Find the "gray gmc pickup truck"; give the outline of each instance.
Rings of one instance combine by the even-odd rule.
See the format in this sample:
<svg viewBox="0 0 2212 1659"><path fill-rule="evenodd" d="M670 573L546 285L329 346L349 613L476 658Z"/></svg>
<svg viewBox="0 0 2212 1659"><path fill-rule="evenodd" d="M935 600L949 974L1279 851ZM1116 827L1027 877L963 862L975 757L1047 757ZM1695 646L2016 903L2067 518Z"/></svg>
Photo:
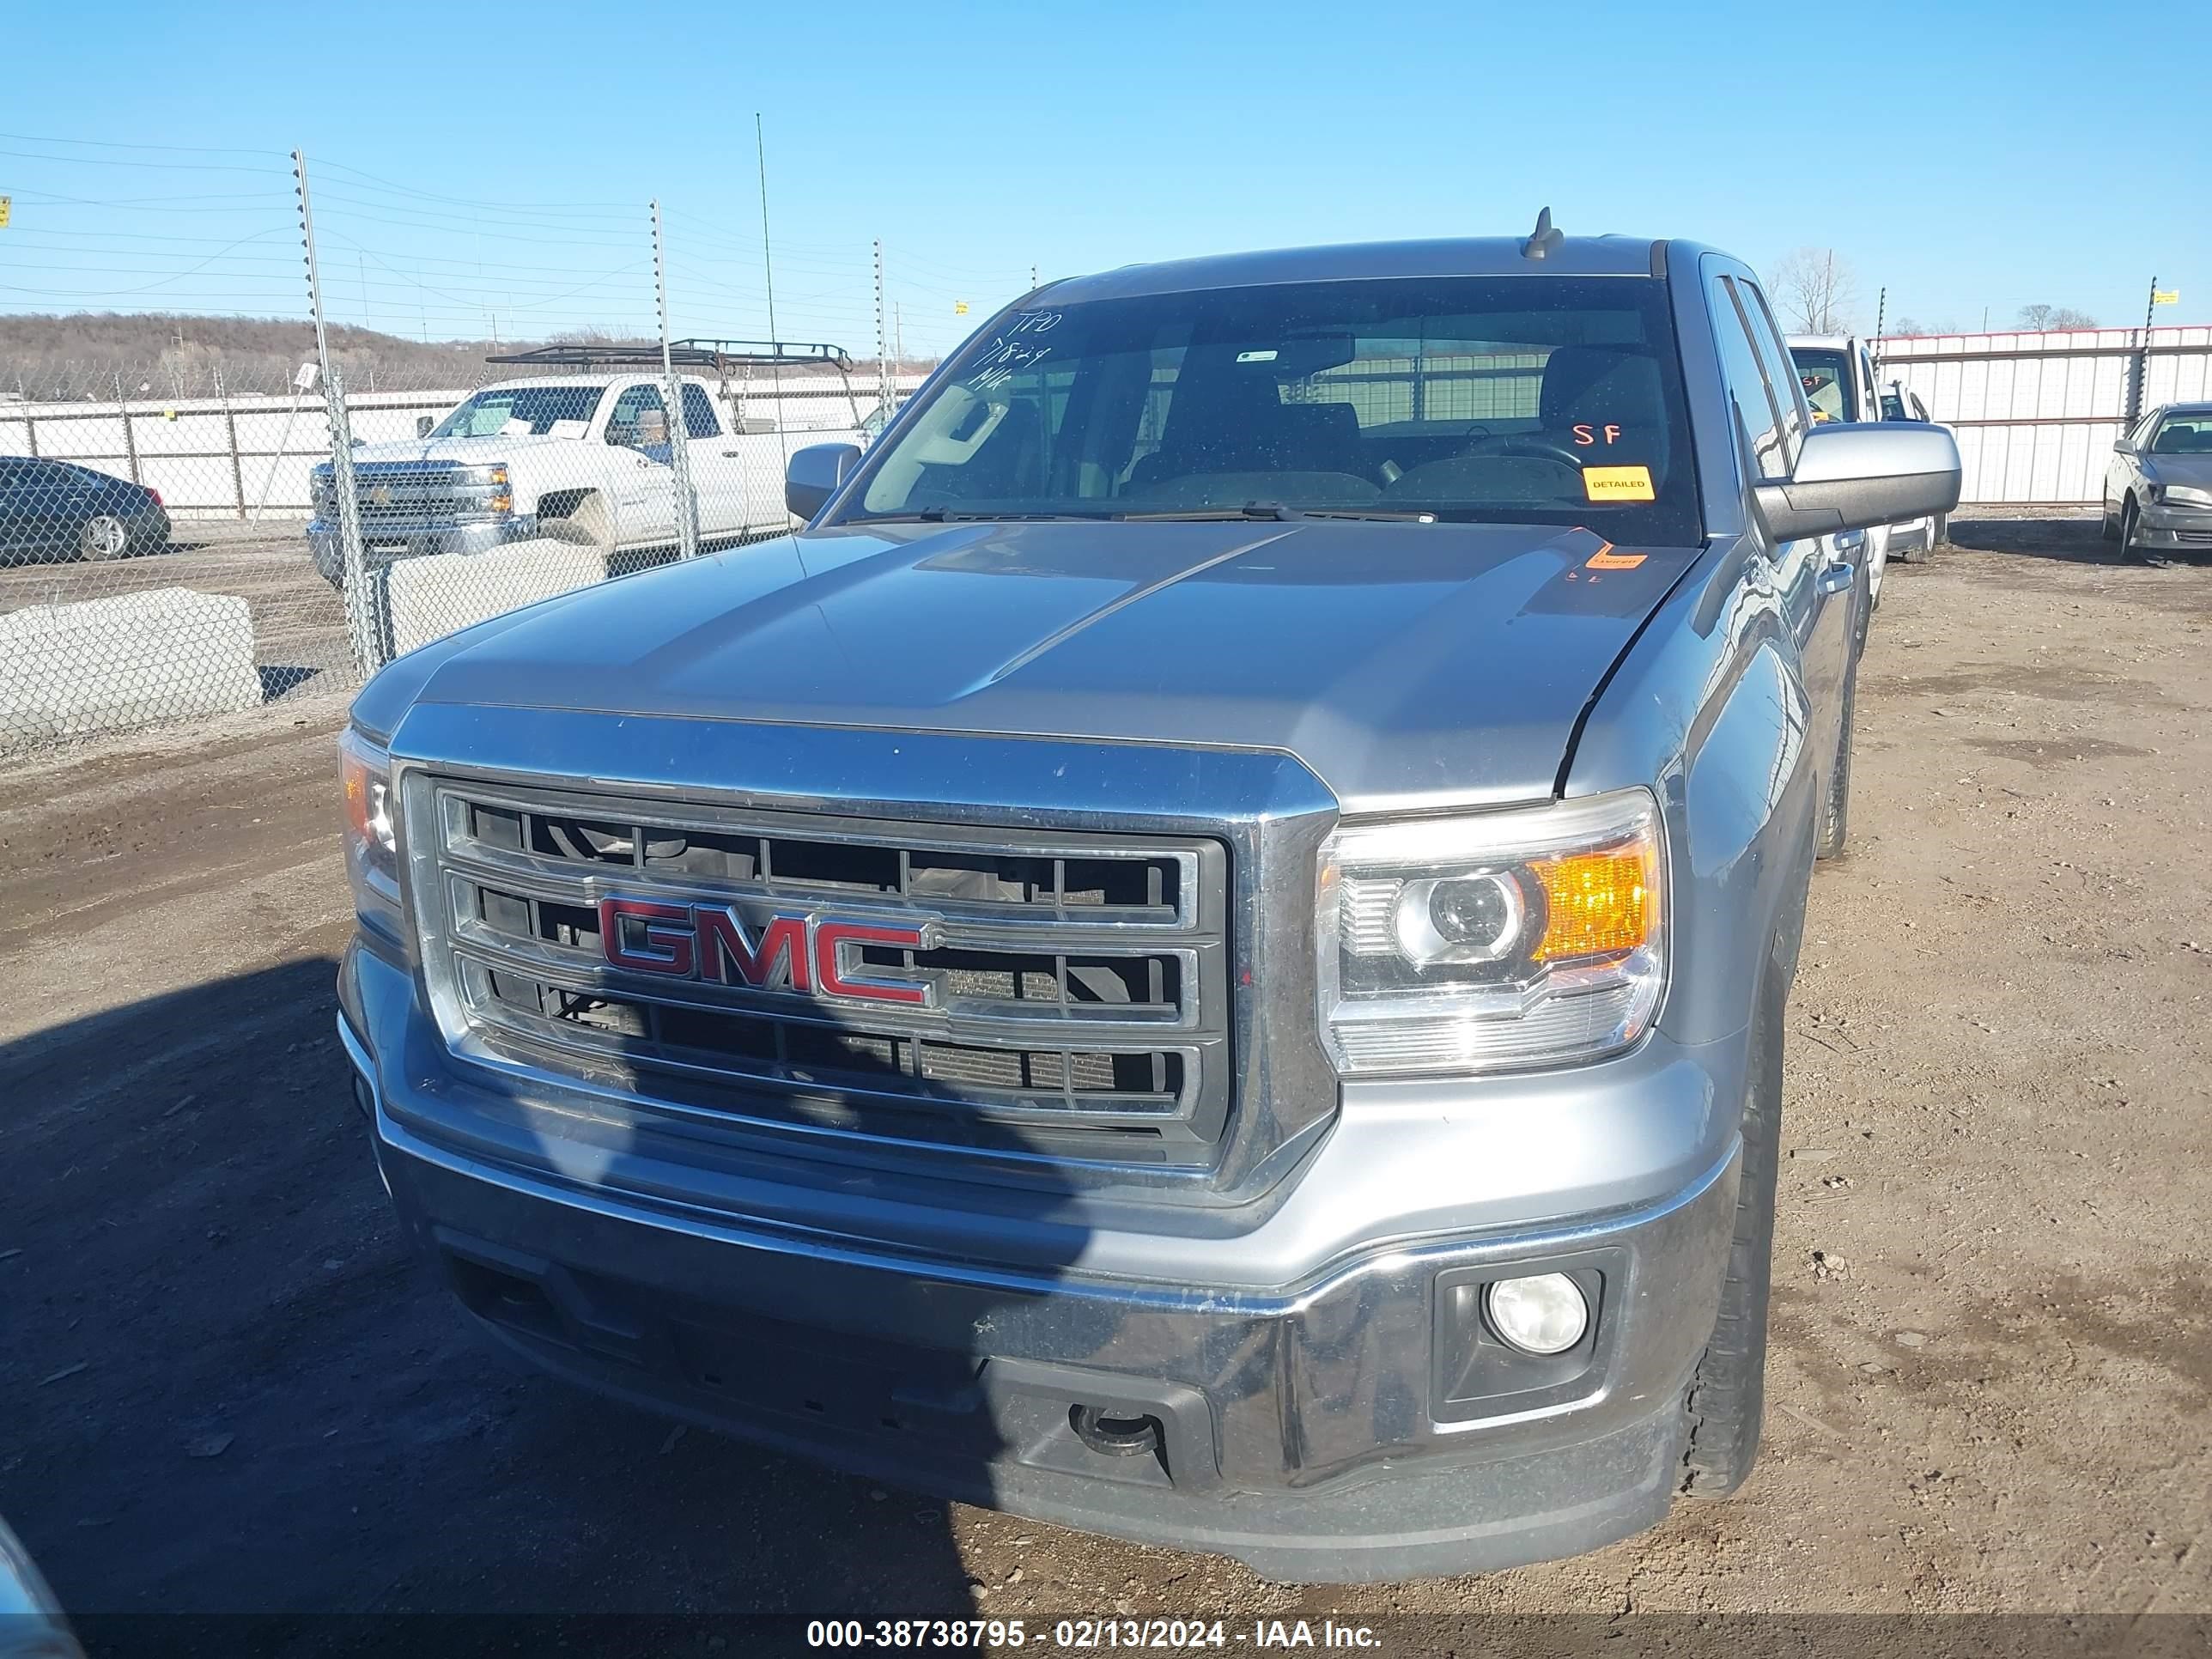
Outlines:
<svg viewBox="0 0 2212 1659"><path fill-rule="evenodd" d="M1960 485L1950 434L1927 426L1814 424L1764 295L1743 264L1686 242L1566 238L1539 236L1299 250L1134 267L1043 286L983 325L871 446L799 452L787 486L802 533L613 581L489 622L393 662L357 698L342 750L358 937L342 967L340 1026L380 1169L409 1233L489 1330L551 1370L614 1396L878 1478L1094 1531L1232 1555L1278 1578L1342 1581L1485 1570L1594 1548L1745 1480L1759 1435L1785 1006L1814 859L1843 848L1863 570L1837 552L1837 532L1948 510Z"/></svg>

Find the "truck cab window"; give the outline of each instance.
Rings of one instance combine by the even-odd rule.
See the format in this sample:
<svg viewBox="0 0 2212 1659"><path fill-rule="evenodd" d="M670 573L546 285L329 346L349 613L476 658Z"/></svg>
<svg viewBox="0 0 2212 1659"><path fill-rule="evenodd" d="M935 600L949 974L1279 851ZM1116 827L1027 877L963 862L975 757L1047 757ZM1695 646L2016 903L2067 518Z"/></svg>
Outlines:
<svg viewBox="0 0 2212 1659"><path fill-rule="evenodd" d="M1785 471L1795 469L1799 443L1812 422L1810 406L1795 374L1790 372L1790 357L1761 290L1749 280L1733 276L1728 280L1742 304L1753 349L1773 391L1782 423Z"/></svg>
<svg viewBox="0 0 2212 1659"><path fill-rule="evenodd" d="M1712 324L1719 349L1724 381L1733 404L1757 479L1787 477L1790 467L1782 441L1780 410L1748 332L1748 323L1724 278L1717 278L1709 288Z"/></svg>
<svg viewBox="0 0 2212 1659"><path fill-rule="evenodd" d="M682 398L686 436L690 439L714 439L724 434L712 399L703 387L688 381L682 385Z"/></svg>
<svg viewBox="0 0 2212 1659"><path fill-rule="evenodd" d="M666 459L668 436L665 409L658 387L641 382L625 388L619 396L607 423L605 441L610 445L629 447Z"/></svg>

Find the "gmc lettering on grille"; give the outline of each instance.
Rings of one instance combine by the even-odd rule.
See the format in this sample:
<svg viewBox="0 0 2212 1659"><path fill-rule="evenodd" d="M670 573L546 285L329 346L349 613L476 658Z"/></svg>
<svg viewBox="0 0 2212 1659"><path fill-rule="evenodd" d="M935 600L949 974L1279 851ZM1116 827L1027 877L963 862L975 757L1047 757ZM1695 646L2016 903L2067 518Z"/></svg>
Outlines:
<svg viewBox="0 0 2212 1659"><path fill-rule="evenodd" d="M772 910L751 923L736 905L684 904L611 896L599 902L603 953L610 964L620 969L824 998L924 1007L935 1006L934 980L862 963L861 952L868 945L914 951L931 949L932 921L907 925Z"/></svg>

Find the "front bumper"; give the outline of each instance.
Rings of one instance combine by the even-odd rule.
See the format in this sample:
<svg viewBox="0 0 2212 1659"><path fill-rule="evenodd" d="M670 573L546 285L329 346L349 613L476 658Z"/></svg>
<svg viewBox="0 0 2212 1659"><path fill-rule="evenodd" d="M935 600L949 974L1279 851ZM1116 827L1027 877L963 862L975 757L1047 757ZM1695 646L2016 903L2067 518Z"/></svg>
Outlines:
<svg viewBox="0 0 2212 1659"><path fill-rule="evenodd" d="M1887 526L1886 550L1887 555L1894 556L1931 550L1935 544L1935 520L1930 516Z"/></svg>
<svg viewBox="0 0 2212 1659"><path fill-rule="evenodd" d="M1080 1206L1066 1195L998 1230L1042 1242L1022 1261L927 1247L885 1226L863 1236L842 1216L805 1224L805 1193L740 1212L656 1199L595 1164L553 1152L535 1169L442 1133L478 1085L445 1057L405 972L358 948L349 957L340 1031L358 1075L380 1168L410 1237L491 1333L544 1368L602 1393L864 1474L1075 1528L1235 1556L1270 1577L1340 1583L1491 1570L1588 1551L1654 1523L1667 1510L1679 1476L1683 1393L1713 1322L1735 1210L1736 1140L1650 1200L1442 1235L1388 1207L1358 1217L1357 1247L1335 1246L1276 1283L1207 1284L1230 1260L1269 1260L1251 1238L1297 1223L1303 1205L1387 1190L1342 1170L1340 1132L1296 1176L1297 1194L1243 1238L1176 1240L1184 1271L1158 1271L1159 1241L1073 1225ZM1556 1270L1576 1275L1596 1309L1592 1335L1562 1360L1528 1366L1469 1317L1477 1286L1499 1277ZM1151 1423L1153 1443L1136 1455L1111 1455L1085 1442L1072 1415L1079 1406Z"/></svg>
<svg viewBox="0 0 2212 1659"><path fill-rule="evenodd" d="M517 514L494 519L411 525L403 528L363 526L363 559L371 568L401 559L445 554L471 555L482 553L539 533L537 515ZM335 586L343 583L343 558L339 525L318 516L308 523L307 535L315 567L320 574Z"/></svg>
<svg viewBox="0 0 2212 1659"><path fill-rule="evenodd" d="M2212 550L2212 509L2152 504L2142 509L2132 539L2137 548L2176 550Z"/></svg>

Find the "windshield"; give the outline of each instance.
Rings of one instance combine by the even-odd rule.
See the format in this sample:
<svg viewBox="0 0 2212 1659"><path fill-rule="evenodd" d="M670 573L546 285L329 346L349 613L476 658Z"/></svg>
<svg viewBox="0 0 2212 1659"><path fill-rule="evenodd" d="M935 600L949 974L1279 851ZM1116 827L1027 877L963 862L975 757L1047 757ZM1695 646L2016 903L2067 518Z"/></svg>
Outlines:
<svg viewBox="0 0 2212 1659"><path fill-rule="evenodd" d="M1847 422L1853 421L1845 352L1836 349L1792 348L1791 356L1817 422Z"/></svg>
<svg viewBox="0 0 2212 1659"><path fill-rule="evenodd" d="M557 422L590 422L605 389L592 386L550 385L490 389L475 393L440 422L430 435L440 438L494 436L508 434L509 422L522 422L532 435L545 435Z"/></svg>
<svg viewBox="0 0 2212 1659"><path fill-rule="evenodd" d="M2170 415L2163 420L2151 444L2151 453L2164 455L2212 455L2212 410Z"/></svg>
<svg viewBox="0 0 2212 1659"><path fill-rule="evenodd" d="M1211 516L1243 511L1588 526L1614 539L1689 542L1698 537L1686 413L1663 283L1653 279L1528 276L1322 282L1178 293L1012 312L969 341L892 441L872 453L862 490L840 521L922 518Z"/></svg>

